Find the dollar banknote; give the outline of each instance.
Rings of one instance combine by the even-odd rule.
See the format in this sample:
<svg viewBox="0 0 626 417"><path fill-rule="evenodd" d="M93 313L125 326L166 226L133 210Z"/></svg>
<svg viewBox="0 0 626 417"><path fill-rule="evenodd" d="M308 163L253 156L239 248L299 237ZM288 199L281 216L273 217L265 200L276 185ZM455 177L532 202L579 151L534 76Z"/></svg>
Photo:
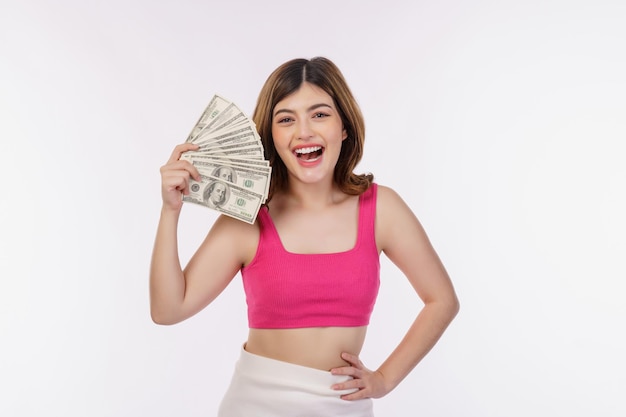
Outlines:
<svg viewBox="0 0 626 417"><path fill-rule="evenodd" d="M221 180L238 186L242 188L264 196L267 194L267 188L269 184L268 178L271 171L269 168L245 167L246 166L228 164L214 159L198 158L189 157L188 160L197 168L201 175L204 175L209 178L217 178ZM261 201L265 203L265 198Z"/></svg>
<svg viewBox="0 0 626 417"><path fill-rule="evenodd" d="M253 224L264 199L263 195L242 188L232 183L211 176L201 175L201 182L191 180L189 186L190 191L188 195L183 195L183 201L202 205L248 223Z"/></svg>
<svg viewBox="0 0 626 417"><path fill-rule="evenodd" d="M196 167L201 175L201 181L190 180L190 194L183 197L183 201L205 206L237 219L254 224L259 209L267 200L272 170L265 156L261 139L252 120L235 104L219 95L214 95L190 133L186 141L198 145L198 150L186 152L181 158L189 161Z"/></svg>
<svg viewBox="0 0 626 417"><path fill-rule="evenodd" d="M191 141L206 127L225 109L229 106L230 103L231 102L215 94L190 133L188 137L187 142Z"/></svg>

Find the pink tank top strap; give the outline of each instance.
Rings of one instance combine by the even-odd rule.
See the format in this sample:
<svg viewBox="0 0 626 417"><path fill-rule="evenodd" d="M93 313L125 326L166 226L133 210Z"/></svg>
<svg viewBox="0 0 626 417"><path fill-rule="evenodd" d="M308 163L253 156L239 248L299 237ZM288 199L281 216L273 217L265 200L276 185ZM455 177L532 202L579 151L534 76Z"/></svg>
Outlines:
<svg viewBox="0 0 626 417"><path fill-rule="evenodd" d="M373 243L374 247L376 245L375 236L375 225L376 207L377 187L377 183L372 183L370 187L360 196L359 218L358 225L358 238L361 244L366 243Z"/></svg>
<svg viewBox="0 0 626 417"><path fill-rule="evenodd" d="M263 247L270 247L272 251L277 248L282 248L282 244L277 231L269 214L267 206L262 206L257 216L257 219L259 223L260 231L260 239L259 246L263 245Z"/></svg>

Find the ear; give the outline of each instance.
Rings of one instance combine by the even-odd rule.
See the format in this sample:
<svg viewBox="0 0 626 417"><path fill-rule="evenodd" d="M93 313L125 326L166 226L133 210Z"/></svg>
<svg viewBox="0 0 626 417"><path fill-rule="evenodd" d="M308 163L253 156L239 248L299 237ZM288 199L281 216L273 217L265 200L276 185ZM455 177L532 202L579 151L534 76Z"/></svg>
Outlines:
<svg viewBox="0 0 626 417"><path fill-rule="evenodd" d="M342 132L342 141L346 139L347 139L348 135L346 129L343 129Z"/></svg>

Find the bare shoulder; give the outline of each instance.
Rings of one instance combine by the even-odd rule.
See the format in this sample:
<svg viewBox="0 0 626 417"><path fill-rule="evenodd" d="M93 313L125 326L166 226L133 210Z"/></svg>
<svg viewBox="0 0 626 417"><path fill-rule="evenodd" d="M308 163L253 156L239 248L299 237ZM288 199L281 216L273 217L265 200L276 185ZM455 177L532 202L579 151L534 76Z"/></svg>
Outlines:
<svg viewBox="0 0 626 417"><path fill-rule="evenodd" d="M397 221L401 222L407 220L402 217L403 216L415 217L412 211L399 194L394 190L388 186L378 185L377 190L377 220L385 222L389 222L393 223ZM398 216L402 216L399 219Z"/></svg>
<svg viewBox="0 0 626 417"><path fill-rule="evenodd" d="M401 197L395 190L388 186L377 184L377 200L379 205L382 201L383 204L394 204L394 202L402 201Z"/></svg>
<svg viewBox="0 0 626 417"><path fill-rule="evenodd" d="M424 236L424 231L419 221L413 211L396 191L388 186L378 185L376 211L376 238L379 249L386 250L399 242L403 241L406 236L410 235L415 236L420 235Z"/></svg>
<svg viewBox="0 0 626 417"><path fill-rule="evenodd" d="M222 249L218 252L223 254L225 249L230 257L235 256L233 260L243 265L249 263L255 255L258 244L260 232L257 223L250 224L225 215L220 215L212 227L201 247L214 247L218 246Z"/></svg>

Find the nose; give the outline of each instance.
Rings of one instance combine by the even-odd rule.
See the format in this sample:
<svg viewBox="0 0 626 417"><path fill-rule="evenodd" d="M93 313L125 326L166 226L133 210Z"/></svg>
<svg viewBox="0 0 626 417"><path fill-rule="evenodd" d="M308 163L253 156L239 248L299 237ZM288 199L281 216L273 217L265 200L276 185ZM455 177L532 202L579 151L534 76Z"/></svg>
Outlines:
<svg viewBox="0 0 626 417"><path fill-rule="evenodd" d="M310 139L313 135L313 131L310 125L310 122L306 117L298 122L297 129L297 138L301 140L306 140Z"/></svg>

